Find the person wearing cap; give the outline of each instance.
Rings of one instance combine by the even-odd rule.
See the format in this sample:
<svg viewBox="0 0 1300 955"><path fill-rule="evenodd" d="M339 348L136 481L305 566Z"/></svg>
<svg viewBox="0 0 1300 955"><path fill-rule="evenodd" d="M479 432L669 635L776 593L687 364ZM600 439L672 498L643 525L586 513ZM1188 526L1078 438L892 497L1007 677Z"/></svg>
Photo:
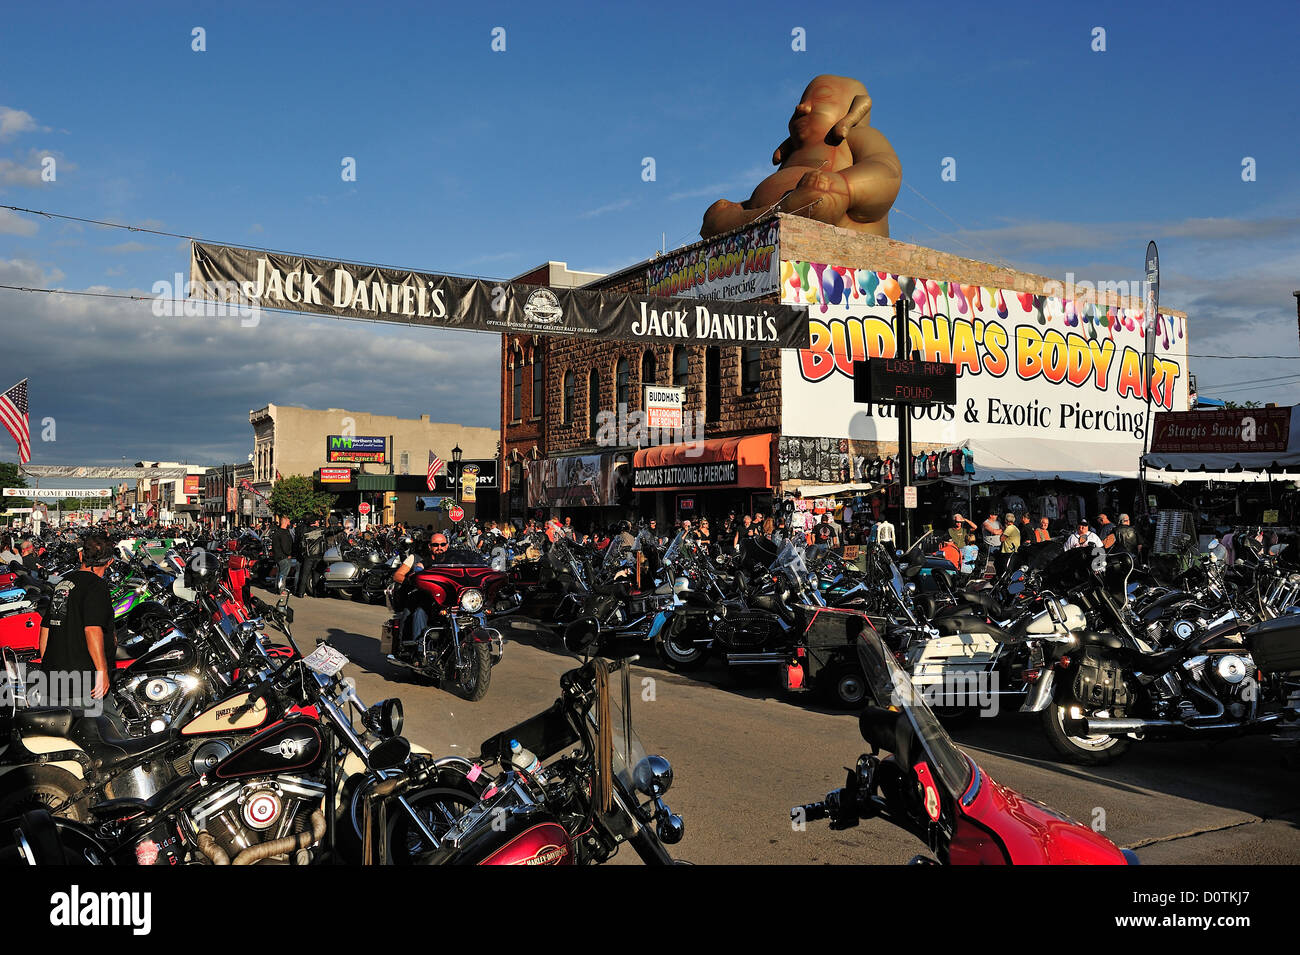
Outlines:
<svg viewBox="0 0 1300 955"><path fill-rule="evenodd" d="M1021 544L1021 532L1015 521L1014 514L1008 512L1005 516L1005 525L1001 536L1000 551L995 559L995 563L999 573L1004 572L1013 559Z"/></svg>
<svg viewBox="0 0 1300 955"><path fill-rule="evenodd" d="M1090 530L1087 520L1080 519L1076 532L1068 535L1064 546L1066 550L1093 545L1099 548L1103 546L1099 537Z"/></svg>

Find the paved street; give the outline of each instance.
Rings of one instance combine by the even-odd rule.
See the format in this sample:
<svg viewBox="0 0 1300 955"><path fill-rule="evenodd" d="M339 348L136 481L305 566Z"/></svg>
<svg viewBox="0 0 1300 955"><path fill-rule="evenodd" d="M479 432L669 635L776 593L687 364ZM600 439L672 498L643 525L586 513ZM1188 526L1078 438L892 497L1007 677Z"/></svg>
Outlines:
<svg viewBox="0 0 1300 955"><path fill-rule="evenodd" d="M780 864L785 863L900 864L922 850L919 843L885 823L866 823L855 831L835 833L819 822L798 833L787 822L789 807L816 799L843 782L844 770L864 750L854 715L825 710L806 698L783 699L767 679L742 680L713 663L693 680L669 673L649 658L634 669L648 699L634 702L634 725L649 751L663 753L673 764L677 780L666 801L686 821L686 837L673 854L698 863ZM1091 769L1055 763L1038 727L1014 716L976 722L954 729L954 735L992 777L1085 823L1104 817L1105 833L1120 846L1136 848L1145 864L1288 864L1300 855L1300 773L1285 770L1267 737L1212 744L1201 742L1140 744L1115 766ZM352 658L359 691L368 704L394 694L404 700L408 738L439 754L476 753L483 739L547 707L558 694L558 676L575 664L566 654L538 647L523 631L508 635L504 661L494 669L488 698L471 704L445 691L414 683L379 657L377 636L385 608L324 598L295 600L295 635L305 651L321 636ZM633 853L623 852L617 862L637 863Z"/></svg>

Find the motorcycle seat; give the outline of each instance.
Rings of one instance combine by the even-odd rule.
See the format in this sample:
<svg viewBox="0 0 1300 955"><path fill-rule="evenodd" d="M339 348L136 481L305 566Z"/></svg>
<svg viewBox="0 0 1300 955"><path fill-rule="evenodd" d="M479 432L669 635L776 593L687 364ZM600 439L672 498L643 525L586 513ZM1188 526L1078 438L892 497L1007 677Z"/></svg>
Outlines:
<svg viewBox="0 0 1300 955"><path fill-rule="evenodd" d="M15 725L20 734L41 735L48 735L56 737L67 737L76 718L76 711L65 707L35 707L18 710L15 716Z"/></svg>
<svg viewBox="0 0 1300 955"><path fill-rule="evenodd" d="M167 729L160 733L137 738L120 736L111 721L104 716L83 718L75 722L69 737L86 751L101 770L108 770L122 763L132 761L153 751L164 749L175 737Z"/></svg>
<svg viewBox="0 0 1300 955"><path fill-rule="evenodd" d="M990 617L997 619L1005 619L1011 615L993 598L986 594L980 593L962 592L959 596L962 601L971 606L981 609Z"/></svg>
<svg viewBox="0 0 1300 955"><path fill-rule="evenodd" d="M1112 633L1087 629L1078 632L1077 636L1082 646L1095 646L1113 650L1124 649L1126 645L1120 638Z"/></svg>
<svg viewBox="0 0 1300 955"><path fill-rule="evenodd" d="M191 776L180 776L173 780L148 798L132 797L123 797L103 801L90 806L89 811L94 815L102 819L120 819L141 814L153 814L174 798L176 794L195 783L196 778Z"/></svg>
<svg viewBox="0 0 1300 955"><path fill-rule="evenodd" d="M941 634L948 636L963 634L986 634L996 638L1002 638L1006 636L1006 632L996 625L975 616L959 615L942 616L933 622Z"/></svg>

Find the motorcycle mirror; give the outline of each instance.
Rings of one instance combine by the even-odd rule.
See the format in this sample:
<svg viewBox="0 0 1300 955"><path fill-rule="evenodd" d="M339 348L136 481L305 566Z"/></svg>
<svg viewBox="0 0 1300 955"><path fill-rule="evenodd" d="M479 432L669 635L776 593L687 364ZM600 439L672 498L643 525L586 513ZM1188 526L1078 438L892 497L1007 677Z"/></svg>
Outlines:
<svg viewBox="0 0 1300 955"><path fill-rule="evenodd" d="M401 736L392 736L370 750L369 759L370 768L379 770L399 768L407 759L411 750L410 742Z"/></svg>

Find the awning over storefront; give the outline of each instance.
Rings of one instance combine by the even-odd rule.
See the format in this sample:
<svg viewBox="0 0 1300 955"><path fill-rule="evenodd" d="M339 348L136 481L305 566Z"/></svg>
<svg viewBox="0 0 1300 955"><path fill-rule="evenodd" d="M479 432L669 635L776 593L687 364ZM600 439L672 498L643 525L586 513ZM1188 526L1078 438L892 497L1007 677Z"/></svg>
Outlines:
<svg viewBox="0 0 1300 955"><path fill-rule="evenodd" d="M866 494L886 486L878 483L847 483L845 484L823 485L810 484L798 486L797 490L805 498L834 497L843 494Z"/></svg>
<svg viewBox="0 0 1300 955"><path fill-rule="evenodd" d="M638 450L634 457L633 491L682 490L705 490L713 488L770 488L772 434L761 434L727 438L711 439L700 442L664 445Z"/></svg>
<svg viewBox="0 0 1300 955"><path fill-rule="evenodd" d="M1300 471L1300 414L1295 407L1159 413L1154 416L1151 451L1146 458L1149 479L1162 471L1178 474L1180 480L1265 480L1268 474Z"/></svg>

